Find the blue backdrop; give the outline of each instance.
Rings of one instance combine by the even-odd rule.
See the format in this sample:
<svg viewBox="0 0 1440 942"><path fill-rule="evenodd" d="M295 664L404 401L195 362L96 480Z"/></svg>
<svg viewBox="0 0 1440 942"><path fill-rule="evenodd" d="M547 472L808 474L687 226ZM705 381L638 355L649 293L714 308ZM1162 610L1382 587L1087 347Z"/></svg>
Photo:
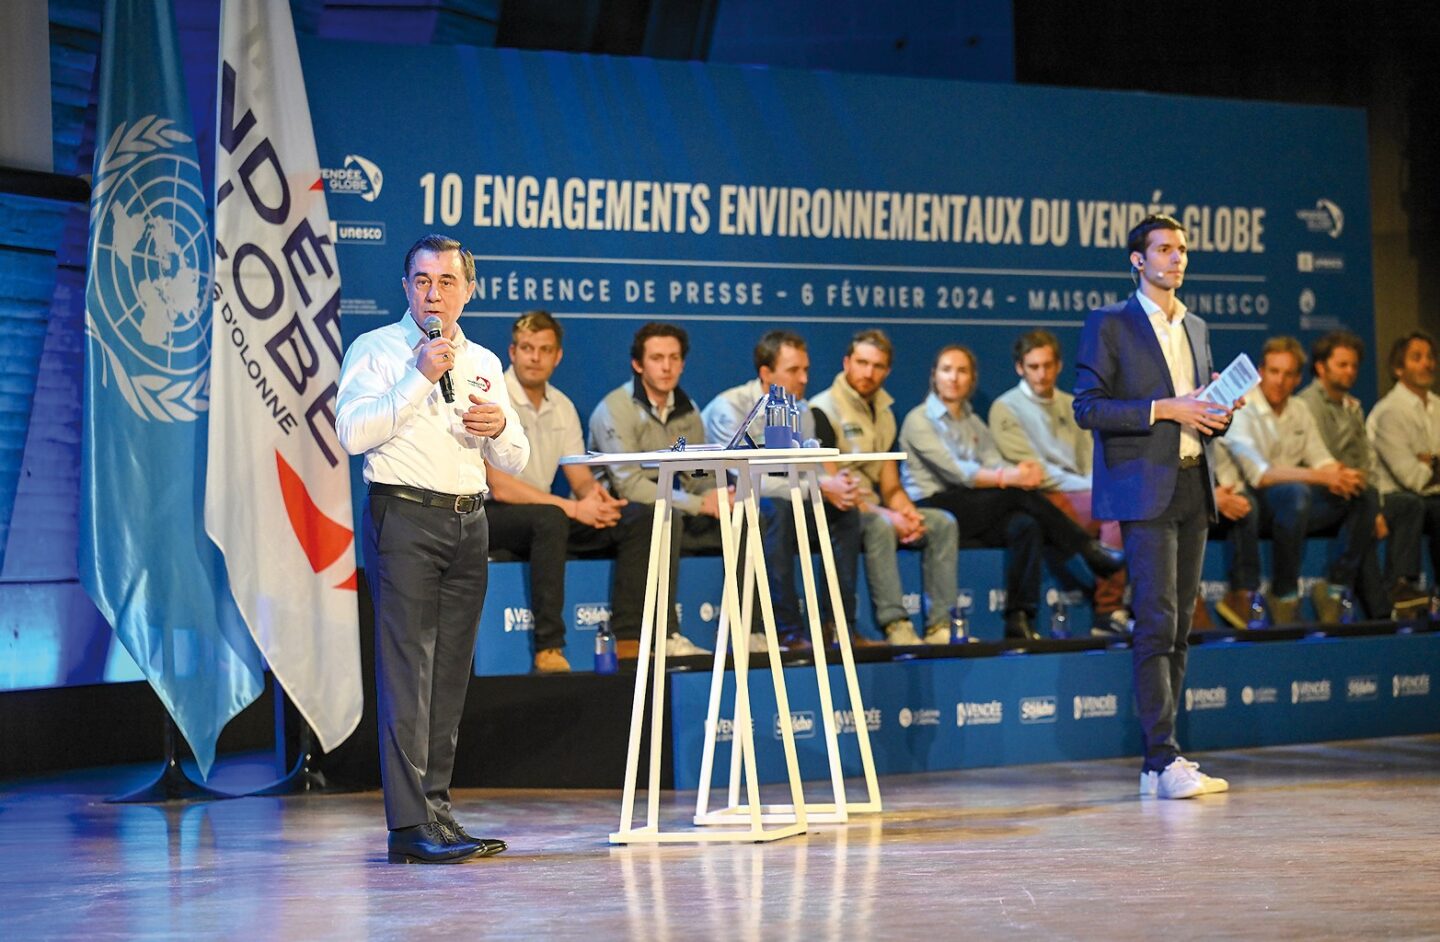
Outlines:
<svg viewBox="0 0 1440 942"><path fill-rule="evenodd" d="M965 341L980 353L980 407L1015 382L1007 351L1016 334L1035 324L1049 326L1072 348L1086 309L1130 291L1121 239L1132 218L1157 206L1193 222L1191 275L1182 296L1211 322L1217 360L1257 349L1265 335L1285 332L1308 339L1342 322L1373 342L1365 118L1352 110L469 48L375 46L311 40L301 47L343 279L346 340L399 316L402 252L424 231L451 231L479 255L482 292L470 305L465 330L504 357L509 322L521 311L543 305L563 317L569 354L555 377L583 413L628 376L627 350L633 329L649 318L683 322L695 341L683 384L700 402L752 375L750 350L758 334L777 325L798 329L811 341L813 392L831 382L849 336L860 327L883 325L898 342L896 370L888 384L903 413L923 396L930 356L944 342ZM137 677L73 578L74 522L33 492L74 472L78 416L36 406L29 424L0 430L0 689ZM46 359L22 356L37 404L48 389L41 376L78 376L81 344L75 319L50 322ZM486 614L526 605L498 589ZM1372 403L1376 381L1372 357L1358 387Z"/></svg>

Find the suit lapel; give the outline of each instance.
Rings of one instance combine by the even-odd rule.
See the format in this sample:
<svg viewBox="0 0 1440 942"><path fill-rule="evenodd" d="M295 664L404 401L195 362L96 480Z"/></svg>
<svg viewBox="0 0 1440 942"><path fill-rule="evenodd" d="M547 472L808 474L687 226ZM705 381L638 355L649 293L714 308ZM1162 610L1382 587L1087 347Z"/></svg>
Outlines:
<svg viewBox="0 0 1440 942"><path fill-rule="evenodd" d="M1204 387L1210 382L1209 370L1207 365L1209 358L1205 347L1206 343L1200 319L1187 313L1182 320L1191 349L1197 386Z"/></svg>
<svg viewBox="0 0 1440 942"><path fill-rule="evenodd" d="M1150 320L1136 297L1132 294L1124 310L1125 314L1130 322L1132 332L1135 338L1136 353L1148 357L1161 377L1164 385L1172 396L1176 395L1170 373L1169 367Z"/></svg>

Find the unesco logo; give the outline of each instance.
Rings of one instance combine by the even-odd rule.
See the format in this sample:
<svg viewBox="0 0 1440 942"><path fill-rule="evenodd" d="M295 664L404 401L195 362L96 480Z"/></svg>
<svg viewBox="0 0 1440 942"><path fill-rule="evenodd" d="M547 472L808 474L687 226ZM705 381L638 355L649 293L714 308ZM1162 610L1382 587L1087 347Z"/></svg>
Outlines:
<svg viewBox="0 0 1440 942"><path fill-rule="evenodd" d="M529 631L533 630L533 615L531 609L520 607L506 607L504 611L504 629L505 633Z"/></svg>
<svg viewBox="0 0 1440 942"><path fill-rule="evenodd" d="M899 725L903 728L909 728L913 726L938 726L940 721L940 710L932 708L918 708L914 709L907 707L900 710L898 716Z"/></svg>
<svg viewBox="0 0 1440 942"><path fill-rule="evenodd" d="M331 223L333 240L341 244L351 244L382 245L386 244L386 230L384 221L341 221Z"/></svg>

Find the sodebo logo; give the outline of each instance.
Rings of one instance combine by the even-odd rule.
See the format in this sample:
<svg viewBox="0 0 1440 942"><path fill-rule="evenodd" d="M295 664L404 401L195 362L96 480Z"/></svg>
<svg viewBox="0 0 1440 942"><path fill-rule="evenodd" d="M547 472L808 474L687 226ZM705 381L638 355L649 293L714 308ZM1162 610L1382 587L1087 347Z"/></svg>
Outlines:
<svg viewBox="0 0 1440 942"><path fill-rule="evenodd" d="M790 715L792 732L795 739L803 739L814 738L816 731L816 719L813 711L792 711ZM781 722L781 714L777 713L773 715L773 733L776 740L782 739Z"/></svg>
<svg viewBox="0 0 1440 942"><path fill-rule="evenodd" d="M1379 686L1377 677L1373 675L1347 678L1346 691L1346 700L1351 701L1367 701L1377 699Z"/></svg>
<svg viewBox="0 0 1440 942"><path fill-rule="evenodd" d="M610 607L604 602L592 602L590 603L579 603L574 606L574 621L577 629L596 629L600 623L609 621L611 617Z"/></svg>
<svg viewBox="0 0 1440 942"><path fill-rule="evenodd" d="M1052 696L1023 697L1019 702L1020 720L1021 724L1054 723L1058 717L1058 708L1056 698Z"/></svg>

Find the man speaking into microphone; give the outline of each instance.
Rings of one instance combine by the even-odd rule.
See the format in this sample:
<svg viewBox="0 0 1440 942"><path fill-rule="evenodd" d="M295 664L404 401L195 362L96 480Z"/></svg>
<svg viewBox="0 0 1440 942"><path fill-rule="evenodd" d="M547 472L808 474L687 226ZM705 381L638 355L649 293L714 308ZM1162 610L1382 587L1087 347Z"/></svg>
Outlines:
<svg viewBox="0 0 1440 942"><path fill-rule="evenodd" d="M457 321L475 286L474 257L452 238L430 234L414 244L406 255L402 283L409 307L400 321L360 335L345 354L337 398L336 426L340 442L349 454L364 454L364 479L369 487L362 523L364 565L375 615L377 700L382 778L391 862L455 863L504 851L504 841L471 837L453 816L449 790L479 618L487 586L488 528L484 510L486 463L518 475L528 462L529 446L520 422L507 401L500 362L492 351L467 340Z"/></svg>

